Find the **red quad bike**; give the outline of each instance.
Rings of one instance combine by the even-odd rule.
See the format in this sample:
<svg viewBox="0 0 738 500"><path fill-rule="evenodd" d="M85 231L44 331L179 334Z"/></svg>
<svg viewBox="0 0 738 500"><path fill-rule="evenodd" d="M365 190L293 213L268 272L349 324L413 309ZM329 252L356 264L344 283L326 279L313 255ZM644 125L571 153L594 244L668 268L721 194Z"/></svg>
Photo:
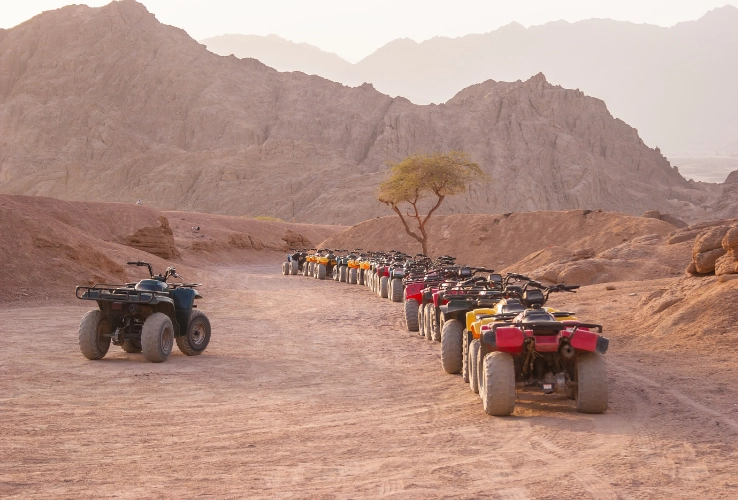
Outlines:
<svg viewBox="0 0 738 500"><path fill-rule="evenodd" d="M403 296L405 323L408 331L416 332L419 331L419 311L422 300L422 294L423 290L426 286L424 280L426 271L430 261L427 257L421 254L417 254L414 259L407 262L405 268L405 275L402 280L404 285Z"/></svg>
<svg viewBox="0 0 738 500"><path fill-rule="evenodd" d="M426 304L425 309L424 326L426 339L441 342L441 334L443 326L440 307L448 303L449 296L463 293L461 283L471 279L475 270L467 266L461 266L452 269L446 273L446 280L440 284L437 288L431 288L430 293L430 301Z"/></svg>
<svg viewBox="0 0 738 500"><path fill-rule="evenodd" d="M546 394L559 393L576 400L576 410L585 413L603 413L608 408L608 382L606 361L604 356L610 341L602 335L602 326L574 321L557 321L555 315L542 308L542 303L533 303L530 308L518 314L511 322L493 323L482 329L477 371L479 375L479 392L486 414L497 416L509 415L514 411L516 396L516 387L537 387ZM546 289L546 298L551 291L572 291L574 287L558 286Z"/></svg>

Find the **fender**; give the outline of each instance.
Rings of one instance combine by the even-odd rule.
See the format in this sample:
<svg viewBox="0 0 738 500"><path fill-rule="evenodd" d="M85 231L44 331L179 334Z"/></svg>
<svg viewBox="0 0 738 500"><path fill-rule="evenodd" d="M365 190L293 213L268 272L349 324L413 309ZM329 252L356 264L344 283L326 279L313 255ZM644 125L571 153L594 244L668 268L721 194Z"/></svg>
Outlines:
<svg viewBox="0 0 738 500"><path fill-rule="evenodd" d="M569 338L570 345L576 349L585 351L596 352L603 354L608 350L609 344L609 339L603 336L588 330L576 329Z"/></svg>
<svg viewBox="0 0 738 500"><path fill-rule="evenodd" d="M517 354L522 352L522 348L525 341L525 333L519 328L511 326L504 327L494 327L490 330L484 330L481 335L482 343L487 345L491 351L495 351L506 352L512 354Z"/></svg>
<svg viewBox="0 0 738 500"><path fill-rule="evenodd" d="M413 283L407 285L404 291L405 300L415 300L420 303L422 300L422 292L424 285L423 283Z"/></svg>

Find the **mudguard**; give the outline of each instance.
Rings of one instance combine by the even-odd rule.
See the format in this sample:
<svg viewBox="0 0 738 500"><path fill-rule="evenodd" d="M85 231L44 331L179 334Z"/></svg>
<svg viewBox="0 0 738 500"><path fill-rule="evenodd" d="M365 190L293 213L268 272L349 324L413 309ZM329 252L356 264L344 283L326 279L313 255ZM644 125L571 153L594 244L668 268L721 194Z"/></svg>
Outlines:
<svg viewBox="0 0 738 500"><path fill-rule="evenodd" d="M482 332L481 337L482 343L487 345L490 351L495 351L506 352L512 354L517 354L522 352L522 348L525 341L525 333L519 328L510 326L504 327L496 327Z"/></svg>
<svg viewBox="0 0 738 500"><path fill-rule="evenodd" d="M607 350L609 346L609 339L592 331L581 329L576 329L569 338L569 342L573 348L586 351L595 351L604 354Z"/></svg>
<svg viewBox="0 0 738 500"><path fill-rule="evenodd" d="M423 283L413 283L407 285L404 291L405 300L415 300L420 303L422 300L422 292L424 285Z"/></svg>

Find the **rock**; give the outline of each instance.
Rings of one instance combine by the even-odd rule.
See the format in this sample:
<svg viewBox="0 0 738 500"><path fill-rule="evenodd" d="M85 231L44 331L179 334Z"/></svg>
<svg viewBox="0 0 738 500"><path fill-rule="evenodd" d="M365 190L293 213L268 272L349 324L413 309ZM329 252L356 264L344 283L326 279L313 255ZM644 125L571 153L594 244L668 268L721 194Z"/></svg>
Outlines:
<svg viewBox="0 0 738 500"><path fill-rule="evenodd" d="M716 260L714 267L715 274L718 276L738 273L738 253L734 250L730 250Z"/></svg>
<svg viewBox="0 0 738 500"><path fill-rule="evenodd" d="M721 247L696 254L693 258L694 266L697 273L704 274L715 272L716 260L726 254L726 251Z"/></svg>
<svg viewBox="0 0 738 500"><path fill-rule="evenodd" d="M724 274L719 276L718 281L723 283L726 282L738 279L738 274Z"/></svg>
<svg viewBox="0 0 738 500"><path fill-rule="evenodd" d="M650 210L642 214L642 217L647 218L661 219L661 213L657 210Z"/></svg>
<svg viewBox="0 0 738 500"><path fill-rule="evenodd" d="M697 274L696 266L694 261L693 261L691 262L690 262L686 270L685 271L687 274L692 275Z"/></svg>
<svg viewBox="0 0 738 500"><path fill-rule="evenodd" d="M660 218L661 220L671 224L679 228L689 227L688 226L688 224L680 219L670 214L662 214Z"/></svg>
<svg viewBox="0 0 738 500"><path fill-rule="evenodd" d="M721 245L727 251L732 249L738 247L738 226L730 227L723 238Z"/></svg>
<svg viewBox="0 0 738 500"><path fill-rule="evenodd" d="M738 170L735 170L730 173L724 182L724 184L734 184L738 183Z"/></svg>
<svg viewBox="0 0 738 500"><path fill-rule="evenodd" d="M135 233L124 238L123 243L128 246L139 249L166 259L178 258L180 254L174 243L173 232L166 217L159 216L159 227L145 227L138 229Z"/></svg>
<svg viewBox="0 0 738 500"><path fill-rule="evenodd" d="M693 248L693 257L700 253L711 251L722 247L722 240L730 228L727 226L717 226L705 230L696 238L694 247Z"/></svg>
<svg viewBox="0 0 738 500"><path fill-rule="evenodd" d="M613 285L608 285L604 288L608 291L612 291L616 290L616 287Z"/></svg>
<svg viewBox="0 0 738 500"><path fill-rule="evenodd" d="M588 259L594 257L596 254L595 250L591 248L583 248L577 250L573 252L573 256L574 258L579 260L584 259Z"/></svg>

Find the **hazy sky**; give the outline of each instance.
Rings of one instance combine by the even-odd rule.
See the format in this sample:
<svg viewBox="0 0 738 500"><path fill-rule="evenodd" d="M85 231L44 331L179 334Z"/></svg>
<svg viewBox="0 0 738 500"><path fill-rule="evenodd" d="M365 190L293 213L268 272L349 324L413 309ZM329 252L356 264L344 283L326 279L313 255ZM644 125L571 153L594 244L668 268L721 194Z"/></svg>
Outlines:
<svg viewBox="0 0 738 500"><path fill-rule="evenodd" d="M276 34L293 41L310 43L354 62L359 60L393 39L408 37L420 42L437 35L454 37L472 33L485 33L514 21L529 26L562 19L570 21L592 18L604 18L668 26L684 21L697 19L709 10L728 4L738 5L738 0L361 0L141 0L161 21L184 29L197 40L221 34ZM45 10L54 9L74 2L74 0L0 0L0 28L10 28ZM87 4L94 7L107 4L110 0L90 0Z"/></svg>

